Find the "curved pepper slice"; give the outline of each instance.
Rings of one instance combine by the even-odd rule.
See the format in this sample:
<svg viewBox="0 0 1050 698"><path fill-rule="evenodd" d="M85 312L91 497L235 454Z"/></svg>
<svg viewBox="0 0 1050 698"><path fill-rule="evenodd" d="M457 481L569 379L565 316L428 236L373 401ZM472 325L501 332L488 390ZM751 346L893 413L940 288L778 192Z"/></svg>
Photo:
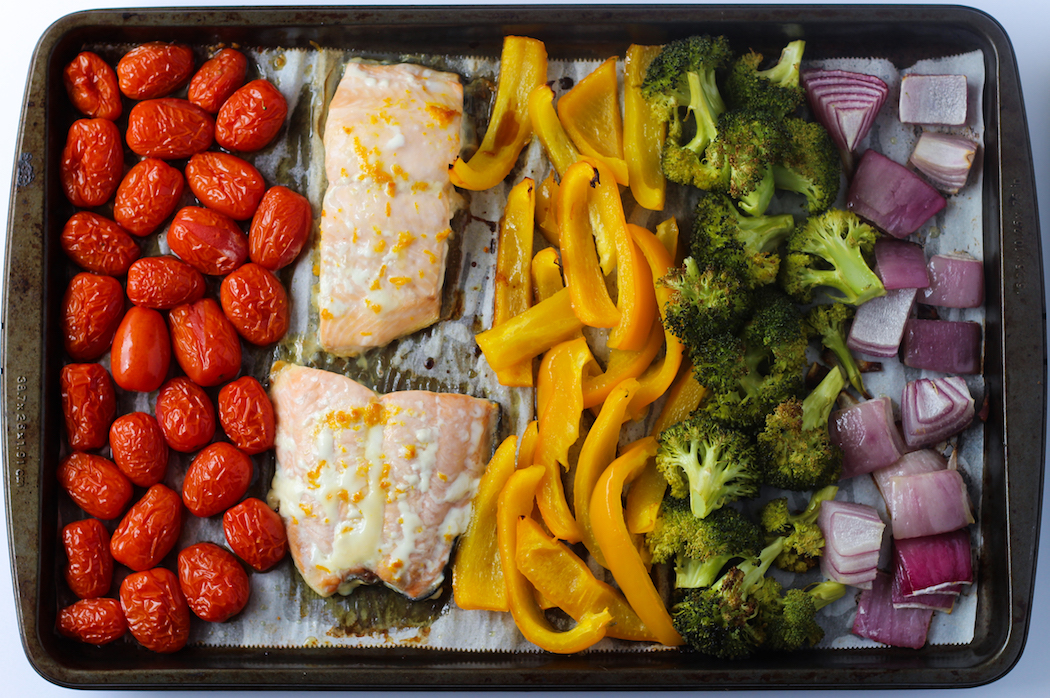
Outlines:
<svg viewBox="0 0 1050 698"><path fill-rule="evenodd" d="M545 84L534 89L529 96L528 107L529 116L533 130L544 147L549 159L560 177L564 177L566 172L581 156L563 126L553 105L554 94L552 89Z"/></svg>
<svg viewBox="0 0 1050 698"><path fill-rule="evenodd" d="M573 485L574 508L577 522L581 530L583 544L599 564L609 568L595 538L590 513L591 500L595 486L602 472L616 456L621 428L627 417L627 408L639 383L632 378L624 381L615 387L603 404L602 408L587 435L578 456Z"/></svg>
<svg viewBox="0 0 1050 698"><path fill-rule="evenodd" d="M582 534L566 500L559 464L569 468L569 450L579 437L582 411L582 378L585 367L594 360L585 338L579 337L556 346L546 353L540 366L536 392L539 434L534 462L544 467L545 475L538 500L540 511L549 530L560 538L575 543L581 540Z"/></svg>
<svg viewBox="0 0 1050 698"><path fill-rule="evenodd" d="M565 288L559 259L556 251L552 246L541 250L533 257L531 273L533 282L533 294L536 302L542 302Z"/></svg>
<svg viewBox="0 0 1050 698"><path fill-rule="evenodd" d="M555 247L560 246L556 206L558 195L559 185L552 171L540 184L536 191L535 204L535 214L536 224L544 238Z"/></svg>
<svg viewBox="0 0 1050 698"><path fill-rule="evenodd" d="M631 44L625 55L624 85L623 151L629 175L630 188L636 202L648 210L662 210L665 204L666 182L661 162L665 131L663 120L657 119L640 91L649 63L662 50L662 46L645 46Z"/></svg>
<svg viewBox="0 0 1050 698"><path fill-rule="evenodd" d="M479 148L468 161L458 158L449 171L451 181L454 185L465 189L478 191L488 189L503 181L515 164L522 149L532 134L531 122L528 115L528 98L533 89L547 82L547 53L543 43L535 39L508 35L504 40L500 61L500 69L495 99L487 130Z"/></svg>
<svg viewBox="0 0 1050 698"><path fill-rule="evenodd" d="M640 350L630 351L615 349L610 350L605 372L585 378L583 386L584 407L590 409L602 404L617 385L628 378L638 378L650 366L664 344L665 339L663 327L659 318L654 318L646 344Z"/></svg>
<svg viewBox="0 0 1050 698"><path fill-rule="evenodd" d="M665 645L678 646L684 642L675 629L670 615L626 526L622 501L624 487L646 464L647 460L655 455L657 444L653 437L645 437L622 455L613 461L600 477L595 489L591 507L591 516L597 541L620 589L648 629Z"/></svg>
<svg viewBox="0 0 1050 698"><path fill-rule="evenodd" d="M574 312L569 289L565 289L534 305L524 312L497 326L478 334L475 339L493 370L498 371L538 356L557 344L577 336L583 325Z"/></svg>
<svg viewBox="0 0 1050 698"><path fill-rule="evenodd" d="M679 229L675 218L671 217L657 225L655 234L657 238L664 246L667 250L674 264L682 262L678 255Z"/></svg>
<svg viewBox="0 0 1050 698"><path fill-rule="evenodd" d="M498 547L496 518L499 495L510 476L515 470L515 457L516 437L510 435L499 446L483 473L473 503L472 518L465 533L458 542L453 571L453 592L456 605L467 610L479 609L497 611L509 611L509 606Z"/></svg>
<svg viewBox="0 0 1050 698"><path fill-rule="evenodd" d="M500 226L494 287L494 307L493 326L500 325L528 309L531 304L531 265L534 230L534 181L526 177L510 190ZM517 387L530 387L534 384L532 359L529 359L495 372L501 385Z"/></svg>
<svg viewBox="0 0 1050 698"><path fill-rule="evenodd" d="M589 647L604 637L612 616L608 610L584 613L575 627L562 633L550 625L536 601L531 585L515 564L518 520L529 516L534 503L537 488L544 475L544 469L538 465L526 469L514 471L500 494L497 512L498 541L503 572L507 587L510 610L517 626L527 640L548 651L556 653L576 653Z"/></svg>
<svg viewBox="0 0 1050 698"><path fill-rule="evenodd" d="M516 560L517 567L541 594L545 602L560 608L577 621L587 612L595 613L607 608L613 617L606 630L607 636L626 640L655 642L655 638L620 593L607 583L597 579L584 562L564 544L546 534L535 520L524 518L518 520Z"/></svg>
<svg viewBox="0 0 1050 698"><path fill-rule="evenodd" d="M608 59L558 99L557 113L568 135L581 154L601 159L612 172L620 185L628 185L629 175L623 152L623 126L618 96L617 57Z"/></svg>

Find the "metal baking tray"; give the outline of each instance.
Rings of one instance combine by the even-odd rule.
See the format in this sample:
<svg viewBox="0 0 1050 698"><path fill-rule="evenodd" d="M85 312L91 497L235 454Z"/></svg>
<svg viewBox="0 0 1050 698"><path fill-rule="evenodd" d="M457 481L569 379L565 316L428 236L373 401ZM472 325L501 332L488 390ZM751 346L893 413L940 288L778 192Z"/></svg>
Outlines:
<svg viewBox="0 0 1050 698"><path fill-rule="evenodd" d="M992 682L1010 670L1021 654L1029 626L1042 491L1046 407L1044 287L1032 160L1017 67L1008 37L994 19L976 10L947 6L614 6L165 9L83 12L60 19L39 39L24 99L8 228L3 310L3 449L7 520L21 637L30 662L48 681L72 687L202 688L269 687L615 688L962 687ZM202 47L222 43L261 48L325 46L375 53L499 54L502 37L510 32L543 39L552 57L602 59L623 52L629 43L658 43L695 33L722 33L749 47L773 53L791 38L806 38L808 57L879 55L903 67L919 59L981 49L985 58L983 173L985 271L987 284L985 377L989 395L978 573L980 580L974 640L966 645L900 649L811 650L783 656L768 654L739 662L713 661L687 652L548 654L465 653L416 649L193 647L162 657L125 642L99 648L64 641L54 630L60 581L56 473L61 427L58 381L62 355L58 316L67 267L57 237L71 210L60 189L57 164L68 125L76 118L63 94L61 68L85 45L166 40Z"/></svg>

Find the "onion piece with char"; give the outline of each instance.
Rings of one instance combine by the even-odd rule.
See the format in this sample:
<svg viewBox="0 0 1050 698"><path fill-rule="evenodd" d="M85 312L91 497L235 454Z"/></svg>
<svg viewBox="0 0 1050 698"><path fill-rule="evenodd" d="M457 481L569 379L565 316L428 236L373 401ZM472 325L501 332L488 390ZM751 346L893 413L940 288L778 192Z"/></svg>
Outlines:
<svg viewBox="0 0 1050 698"><path fill-rule="evenodd" d="M931 449L922 449L903 454L896 462L891 465L872 472L872 476L878 489L884 498L889 491L890 478L948 469L947 459L940 453Z"/></svg>
<svg viewBox="0 0 1050 698"><path fill-rule="evenodd" d="M925 645L933 611L926 609L897 609L892 606L892 581L889 575L879 572L876 576L871 589L861 593L856 616L852 628L854 634L886 645L918 649Z"/></svg>
<svg viewBox="0 0 1050 698"><path fill-rule="evenodd" d="M931 283L918 298L921 303L938 307L961 308L975 308L983 305L984 295L984 285L983 262L964 252L932 255L927 266Z"/></svg>
<svg viewBox="0 0 1050 698"><path fill-rule="evenodd" d="M946 200L937 190L909 169L869 148L862 156L852 179L847 198L847 208L897 238L903 238L915 232L946 205Z"/></svg>
<svg viewBox="0 0 1050 698"><path fill-rule="evenodd" d="M826 578L866 589L876 574L885 526L874 508L865 504L829 500L822 503L818 517L818 523L825 540L824 554L821 558L821 570Z"/></svg>
<svg viewBox="0 0 1050 698"><path fill-rule="evenodd" d="M831 414L829 433L832 441L843 450L843 465L841 480L870 472L893 464L908 450L894 421L891 401L887 396L862 402Z"/></svg>
<svg viewBox="0 0 1050 698"><path fill-rule="evenodd" d="M964 379L957 375L938 378L921 378L905 384L900 404L904 440L910 450L936 443L965 430L972 422L975 412L974 400Z"/></svg>
<svg viewBox="0 0 1050 698"><path fill-rule="evenodd" d="M982 352L981 326L978 322L925 319L912 318L906 323L903 341L902 361L906 366L952 374L977 374L981 372Z"/></svg>
<svg viewBox="0 0 1050 698"><path fill-rule="evenodd" d="M871 299L857 308L847 339L847 346L853 351L882 358L896 357L899 351L906 324L911 314L918 291L916 288L900 288L887 291L885 295Z"/></svg>
<svg viewBox="0 0 1050 698"><path fill-rule="evenodd" d="M929 536L958 530L974 522L971 504L965 483L957 470L949 469L890 478L888 488L884 493L894 539L899 540Z"/></svg>
<svg viewBox="0 0 1050 698"><path fill-rule="evenodd" d="M972 555L970 533L966 527L945 533L908 539L895 540L894 547L895 576L900 578L899 584L901 595L907 597L951 593L958 594L961 586L973 584Z"/></svg>
<svg viewBox="0 0 1050 698"><path fill-rule="evenodd" d="M934 187L947 194L956 194L965 185L976 154L977 145L965 137L937 132L925 131L918 140L909 159L909 163L925 176Z"/></svg>

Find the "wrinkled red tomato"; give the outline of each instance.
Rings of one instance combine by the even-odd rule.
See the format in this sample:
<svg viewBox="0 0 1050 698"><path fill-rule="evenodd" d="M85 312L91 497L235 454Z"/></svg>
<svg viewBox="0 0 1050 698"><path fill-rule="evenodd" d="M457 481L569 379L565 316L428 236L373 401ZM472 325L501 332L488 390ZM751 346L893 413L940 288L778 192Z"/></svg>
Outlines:
<svg viewBox="0 0 1050 698"><path fill-rule="evenodd" d="M164 479L168 465L169 449L160 426L155 417L145 412L132 412L121 416L114 420L109 431L109 440L114 462L121 471L135 485L147 488L159 483Z"/></svg>
<svg viewBox="0 0 1050 698"><path fill-rule="evenodd" d="M69 588L81 599L101 597L108 593L112 583L113 569L113 560L110 549L110 535L104 525L96 519L84 519L66 525L62 531L62 540L67 559L64 575Z"/></svg>
<svg viewBox="0 0 1050 698"><path fill-rule="evenodd" d="M76 361L92 361L102 356L109 348L124 311L124 293L121 284L113 277L82 272L72 278L63 299L62 332L66 351Z"/></svg>
<svg viewBox="0 0 1050 698"><path fill-rule="evenodd" d="M126 135L126 141L131 150L139 155L167 160L186 158L208 149L214 140L214 120L212 116L187 100L167 97L140 102L134 106L129 114Z"/></svg>
<svg viewBox="0 0 1050 698"><path fill-rule="evenodd" d="M198 199L208 208L226 215L235 220L248 220L254 214L266 190L266 186L262 176L256 168L245 160L227 153L210 151L193 155L186 166L185 173L190 188Z"/></svg>
<svg viewBox="0 0 1050 698"><path fill-rule="evenodd" d="M147 649L160 653L171 653L182 649L188 640L190 628L190 611L175 574L163 567L133 573L124 579L120 589L120 604L127 620L128 628L135 639Z"/></svg>
<svg viewBox="0 0 1050 698"><path fill-rule="evenodd" d="M149 392L158 389L167 376L171 357L171 344L165 319L157 310L132 305L126 312L115 334L111 352L111 365L114 380L122 389L130 391Z"/></svg>
<svg viewBox="0 0 1050 698"><path fill-rule="evenodd" d="M312 210L307 198L284 186L275 186L267 190L252 219L249 235L249 254L252 261L273 272L293 262L307 242L313 219Z"/></svg>
<svg viewBox="0 0 1050 698"><path fill-rule="evenodd" d="M271 142L280 130L287 115L287 101L278 89L266 79L256 79L246 84L233 93L220 109L216 117L215 137L220 146L228 150L246 152L259 150Z"/></svg>
<svg viewBox="0 0 1050 698"><path fill-rule="evenodd" d="M254 472L251 458L228 442L215 442L205 447L194 459L188 469L183 483L182 494L183 501L189 511L198 517L210 517L222 512L236 503L246 492Z"/></svg>
<svg viewBox="0 0 1050 698"><path fill-rule="evenodd" d="M116 67L116 72L121 92L127 97L137 100L146 100L163 97L173 92L188 80L193 71L194 59L192 49L185 45L155 41L142 44L132 49L121 58Z"/></svg>
<svg viewBox="0 0 1050 698"><path fill-rule="evenodd" d="M110 598L92 598L80 600L60 611L57 621L57 630L64 636L87 644L104 645L117 640L124 636L128 628L124 613L118 600Z"/></svg>
<svg viewBox="0 0 1050 698"><path fill-rule="evenodd" d="M206 111L213 114L217 113L223 104L244 82L248 66L247 59L243 53L231 48L225 48L204 63L191 80L188 93L188 99Z"/></svg>
<svg viewBox="0 0 1050 698"><path fill-rule="evenodd" d="M244 376L222 387L218 396L218 411L220 423L228 437L236 447L251 456L273 447L275 432L275 419L273 406L264 388L254 377Z"/></svg>
<svg viewBox="0 0 1050 698"><path fill-rule="evenodd" d="M70 127L60 161L60 180L68 200L75 206L81 208L91 208L103 205L114 194L123 174L123 146L120 133L116 125L107 118L79 119Z"/></svg>
<svg viewBox="0 0 1050 698"><path fill-rule="evenodd" d="M229 273L245 262L248 252L247 238L234 220L224 214L203 207L187 206L177 212L167 232L167 241L172 252L198 270L207 275L223 275Z"/></svg>
<svg viewBox="0 0 1050 698"><path fill-rule="evenodd" d="M178 556L178 572L180 587L192 612L203 620L213 622L223 622L243 610L249 600L250 586L248 575L233 554L213 543L202 542L183 549Z"/></svg>
<svg viewBox="0 0 1050 698"><path fill-rule="evenodd" d="M58 469L58 479L60 484L79 507L92 516L106 520L113 519L121 514L133 495L132 484L111 461L101 456L75 451L62 461Z"/></svg>
<svg viewBox="0 0 1050 698"><path fill-rule="evenodd" d="M121 96L115 71L98 55L88 50L77 55L64 69L63 80L68 96L76 109L91 118L100 118L115 121L121 116L122 110Z"/></svg>
<svg viewBox="0 0 1050 698"><path fill-rule="evenodd" d="M146 158L134 165L123 178L116 192L113 211L114 219L129 232L138 236L145 236L157 229L175 210L184 190L184 178L180 171L158 158Z"/></svg>
<svg viewBox="0 0 1050 698"><path fill-rule="evenodd" d="M116 395L110 375L103 365L96 363L82 363L64 365L60 375L61 400L67 433L71 447L79 451L88 451L102 448L106 443L110 426L116 413Z"/></svg>
<svg viewBox="0 0 1050 698"><path fill-rule="evenodd" d="M112 535L110 546L114 560L136 571L147 570L157 565L174 547L181 532L183 516L181 499L173 490L162 484L155 484L130 508Z"/></svg>
<svg viewBox="0 0 1050 698"><path fill-rule="evenodd" d="M177 451L186 453L198 450L211 441L216 429L216 420L215 409L210 399L201 387L188 378L180 376L169 380L161 388L158 394L155 410L156 418L169 447Z"/></svg>
<svg viewBox="0 0 1050 698"><path fill-rule="evenodd" d="M176 359L187 376L200 386L208 387L218 385L236 377L241 368L241 348L237 331L224 314L218 303L212 298L204 298L194 303L181 305L169 311L169 320L173 346Z"/></svg>
<svg viewBox="0 0 1050 698"><path fill-rule="evenodd" d="M223 526L225 537L229 546L237 555L254 569L261 572L271 568L285 557L288 546L285 528L278 514L258 498L248 498L227 510L223 516Z"/></svg>
<svg viewBox="0 0 1050 698"><path fill-rule="evenodd" d="M140 251L133 238L117 223L96 213L88 211L81 211L74 214L64 226L61 235L61 244L64 252L78 265L88 271L111 276L120 276L125 274L133 261L139 257Z"/></svg>
<svg viewBox="0 0 1050 698"><path fill-rule="evenodd" d="M220 288L220 299L223 312L243 338L256 345L267 345L280 340L287 331L289 324L289 307L287 294L283 286L273 273L254 263L247 263L224 278Z"/></svg>
<svg viewBox="0 0 1050 698"><path fill-rule="evenodd" d="M182 304L195 302L204 296L205 282L203 275L191 266L174 256L141 258L132 264L127 272L127 294L132 303L139 306L161 310L167 310Z"/></svg>

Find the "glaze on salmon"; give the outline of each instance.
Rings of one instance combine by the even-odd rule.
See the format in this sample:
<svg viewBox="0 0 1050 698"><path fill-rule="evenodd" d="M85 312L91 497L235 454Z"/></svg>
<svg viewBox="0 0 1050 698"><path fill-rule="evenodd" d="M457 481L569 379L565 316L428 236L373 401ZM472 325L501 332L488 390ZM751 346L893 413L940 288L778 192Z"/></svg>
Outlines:
<svg viewBox="0 0 1050 698"><path fill-rule="evenodd" d="M467 528L478 483L490 455L498 405L489 401L464 395L405 390L381 396L341 374L279 362L271 374L271 394L276 416L276 469L270 497L285 522L292 557L306 583L321 596L350 592L357 584L381 582L413 599L425 598L441 584L454 539Z"/></svg>
<svg viewBox="0 0 1050 698"><path fill-rule="evenodd" d="M410 64L384 65L350 61L329 106L324 131L325 164L328 186L323 202L319 248L319 342L327 352L351 357L433 324L439 318L452 206L448 169L459 153L463 100L462 88L458 76Z"/></svg>

